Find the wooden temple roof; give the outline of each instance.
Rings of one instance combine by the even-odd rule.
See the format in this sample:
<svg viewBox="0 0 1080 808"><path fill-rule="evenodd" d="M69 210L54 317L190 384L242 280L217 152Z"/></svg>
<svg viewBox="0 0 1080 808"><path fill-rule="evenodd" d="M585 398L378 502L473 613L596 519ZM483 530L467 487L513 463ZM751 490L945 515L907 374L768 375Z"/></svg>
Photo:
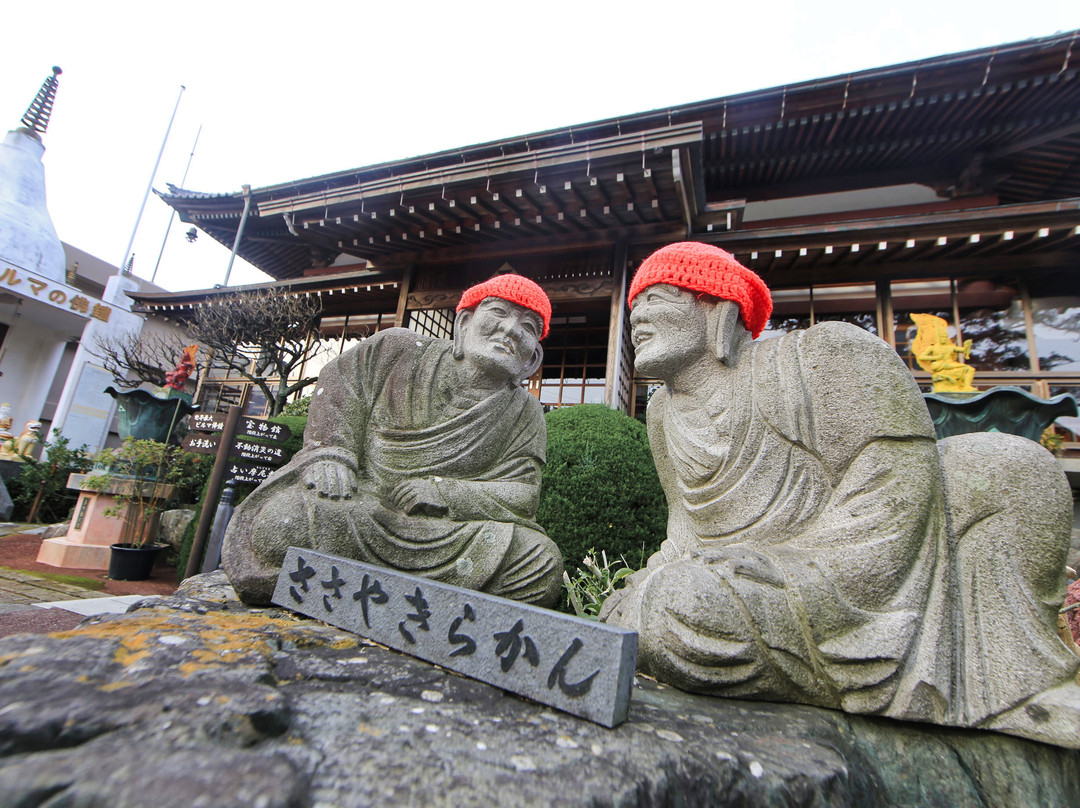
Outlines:
<svg viewBox="0 0 1080 808"><path fill-rule="evenodd" d="M632 248L686 237L720 243L768 277L797 267L840 276L855 266L896 260L983 256L1007 266L1011 254L1076 250L1080 183L1080 49L1071 33L682 105L255 189L238 252L278 281L297 280L345 254L389 272L406 266L573 248L586 251L626 240ZM749 202L918 182L936 189L943 202L956 198L963 211L884 212L881 216L835 217L829 222L742 222L742 211ZM244 193L204 194L172 187L160 196L188 221L231 248L244 206ZM988 198L985 209L968 201ZM324 286L333 275L316 276Z"/></svg>

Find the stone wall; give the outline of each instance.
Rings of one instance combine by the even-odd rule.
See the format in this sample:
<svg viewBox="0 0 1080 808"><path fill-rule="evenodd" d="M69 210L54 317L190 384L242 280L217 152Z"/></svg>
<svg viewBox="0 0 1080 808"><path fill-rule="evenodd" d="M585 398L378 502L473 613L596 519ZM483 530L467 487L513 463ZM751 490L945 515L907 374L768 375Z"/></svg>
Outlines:
<svg viewBox="0 0 1080 808"><path fill-rule="evenodd" d="M126 615L91 618L74 631L45 636L23 635L0 641L0 789L7 805L170 806L292 806L413 805L440 806L697 806L1080 805L1080 753L991 733L926 727L805 707L694 697L638 677L628 722L612 730L542 707L318 623L276 609L250 610L239 604L220 572L192 579L172 598L142 602Z"/></svg>

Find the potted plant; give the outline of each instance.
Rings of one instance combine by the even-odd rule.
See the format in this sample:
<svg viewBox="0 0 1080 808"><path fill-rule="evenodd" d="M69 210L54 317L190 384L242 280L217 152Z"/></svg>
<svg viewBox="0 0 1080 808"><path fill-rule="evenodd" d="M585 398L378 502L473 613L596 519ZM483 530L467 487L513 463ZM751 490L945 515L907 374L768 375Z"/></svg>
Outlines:
<svg viewBox="0 0 1080 808"><path fill-rule="evenodd" d="M117 503L104 511L105 515L123 520L120 542L112 544L108 577L117 580L143 580L148 578L158 554L166 546L155 542L161 513L178 492L181 486L191 475L193 465L199 459L180 448L155 441L128 437L120 447L102 450L95 457L95 470L82 483L82 488L106 493L112 496Z"/></svg>

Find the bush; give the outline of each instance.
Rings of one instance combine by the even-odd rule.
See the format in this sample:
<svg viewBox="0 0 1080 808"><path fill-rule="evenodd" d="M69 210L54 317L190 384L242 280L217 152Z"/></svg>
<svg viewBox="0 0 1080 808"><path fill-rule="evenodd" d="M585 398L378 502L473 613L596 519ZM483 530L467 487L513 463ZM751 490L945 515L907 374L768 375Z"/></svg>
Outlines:
<svg viewBox="0 0 1080 808"><path fill-rule="evenodd" d="M645 426L629 416L601 405L582 404L547 413L547 463L545 467L537 519L560 548L568 571L577 569L590 551L603 552L611 559L625 558L626 564L638 569L659 546L665 535L667 516L666 502L649 449Z"/></svg>
<svg viewBox="0 0 1080 808"><path fill-rule="evenodd" d="M70 448L69 440L61 435L58 430L53 430L53 440L46 445L41 461L26 457L20 476L11 480L7 484L14 504L13 515L22 520L28 520L35 500L39 502L34 517L35 521L49 523L63 521L69 517L78 497L78 492L66 488L70 473L86 473L93 466L85 445L75 449Z"/></svg>
<svg viewBox="0 0 1080 808"><path fill-rule="evenodd" d="M83 482L84 490L111 491L117 503L103 511L104 515L122 519L122 543L132 546L142 546L155 542L156 517L200 476L200 468L205 467L204 456L189 452L178 446L128 436L120 447L103 449L94 456L95 468L108 470L92 474Z"/></svg>
<svg viewBox="0 0 1080 808"><path fill-rule="evenodd" d="M636 570L626 565L625 558L610 560L602 550L598 557L591 550L583 559L573 578L564 570L564 593L568 601L569 608L575 615L589 619L598 619L604 602L622 584L622 579L632 574Z"/></svg>
<svg viewBox="0 0 1080 808"><path fill-rule="evenodd" d="M307 417L312 396L308 395L291 401L287 403L280 414L281 416L300 417Z"/></svg>

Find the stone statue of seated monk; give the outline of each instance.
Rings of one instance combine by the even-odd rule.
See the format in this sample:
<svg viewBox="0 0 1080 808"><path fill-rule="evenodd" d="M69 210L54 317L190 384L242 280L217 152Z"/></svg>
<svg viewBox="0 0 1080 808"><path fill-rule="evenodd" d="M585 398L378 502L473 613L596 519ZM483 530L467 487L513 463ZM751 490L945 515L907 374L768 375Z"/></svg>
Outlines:
<svg viewBox="0 0 1080 808"><path fill-rule="evenodd" d="M380 332L326 364L316 384L302 449L237 508L223 542L223 567L242 600L254 604L269 603L287 545L306 547L526 602L549 606L559 595L563 566L560 551L534 520L546 447L546 430L541 405L520 384L540 366L551 313L550 301L540 287L524 277L507 273L466 290L459 303L452 342L397 328Z"/></svg>
<svg viewBox="0 0 1080 808"><path fill-rule="evenodd" d="M834 321L755 343L771 312L770 295L762 280L718 247L686 242L661 248L642 264L629 290L636 370L665 382L650 399L647 417L650 445L670 508L667 534L660 550L605 603L602 619L639 632L639 669L685 690L722 696L792 702L946 725L986 728L1080 749L1079 661L1055 632L1071 524L1071 491L1053 456L1032 441L1000 433L971 433L938 442L925 404L905 364L884 341L854 326Z"/></svg>

